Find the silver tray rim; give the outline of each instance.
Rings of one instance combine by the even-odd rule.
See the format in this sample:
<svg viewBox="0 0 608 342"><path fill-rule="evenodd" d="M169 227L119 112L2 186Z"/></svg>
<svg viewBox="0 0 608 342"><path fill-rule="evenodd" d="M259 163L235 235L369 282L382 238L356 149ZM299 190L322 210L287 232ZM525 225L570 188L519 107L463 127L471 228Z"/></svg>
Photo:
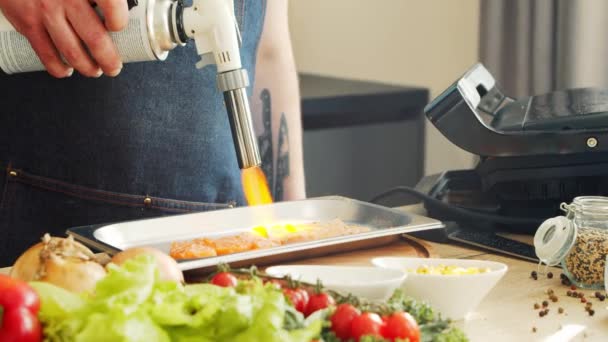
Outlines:
<svg viewBox="0 0 608 342"><path fill-rule="evenodd" d="M420 215L409 213L399 209L391 208L340 196L327 196L294 201L295 202L323 199L351 201L361 205L371 206L403 216L410 217L410 222L406 225L374 230L362 233L304 242L289 244L276 247L205 258L178 261L179 268L183 271L195 270L210 267L223 263L227 264L263 258L335 245L341 245L366 240L410 233L419 231L444 228L444 224L440 221ZM122 250L99 240L94 235L95 231L109 225L158 220L164 217L99 224L69 228L65 232L81 243L112 255ZM172 216L189 215L201 215L205 212L197 212L176 215Z"/></svg>

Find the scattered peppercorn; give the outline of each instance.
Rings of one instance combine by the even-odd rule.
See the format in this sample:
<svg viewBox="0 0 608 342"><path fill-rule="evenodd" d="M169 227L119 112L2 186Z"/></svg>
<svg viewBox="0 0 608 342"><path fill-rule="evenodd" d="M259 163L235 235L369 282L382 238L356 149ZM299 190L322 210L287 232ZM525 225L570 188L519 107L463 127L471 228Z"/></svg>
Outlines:
<svg viewBox="0 0 608 342"><path fill-rule="evenodd" d="M587 302L586 298L582 297L581 296L580 300L582 303L586 303Z"/></svg>
<svg viewBox="0 0 608 342"><path fill-rule="evenodd" d="M548 301L546 301L546 300L542 302L542 306L546 308L549 304Z"/></svg>
<svg viewBox="0 0 608 342"><path fill-rule="evenodd" d="M552 272L548 272L547 274L547 278L550 279L554 278L553 277L553 273Z"/></svg>
<svg viewBox="0 0 608 342"><path fill-rule="evenodd" d="M532 332L535 333L537 332L537 328L536 327L532 327Z"/></svg>
<svg viewBox="0 0 608 342"><path fill-rule="evenodd" d="M539 309L540 307L541 306L537 303L534 304L534 309Z"/></svg>
<svg viewBox="0 0 608 342"><path fill-rule="evenodd" d="M589 310L588 312L590 316L593 316L595 312L594 310Z"/></svg>
<svg viewBox="0 0 608 342"><path fill-rule="evenodd" d="M561 280L566 279L567 279L566 275L564 273L560 273L560 279L563 279Z"/></svg>
<svg viewBox="0 0 608 342"><path fill-rule="evenodd" d="M578 294L578 298L584 298L584 293L580 292Z"/></svg>
<svg viewBox="0 0 608 342"><path fill-rule="evenodd" d="M561 314L564 312L564 309L561 307L558 308L558 313Z"/></svg>
<svg viewBox="0 0 608 342"><path fill-rule="evenodd" d="M539 279L538 278L538 275L536 271L532 271L531 273L531 277L535 280Z"/></svg>
<svg viewBox="0 0 608 342"><path fill-rule="evenodd" d="M544 317L546 314L542 309L540 312L539 310L539 315L540 317Z"/></svg>
<svg viewBox="0 0 608 342"><path fill-rule="evenodd" d="M573 289L573 291L577 289L575 285L573 285L569 288L571 288L572 291Z"/></svg>
<svg viewBox="0 0 608 342"><path fill-rule="evenodd" d="M591 308L592 306L592 302L587 302L586 305L587 308Z"/></svg>
<svg viewBox="0 0 608 342"><path fill-rule="evenodd" d="M599 295L601 296L597 298L601 301L604 301L606 298L607 297L603 295Z"/></svg>
<svg viewBox="0 0 608 342"><path fill-rule="evenodd" d="M548 295L553 295L554 294L554 290L553 289L549 289L547 292Z"/></svg>
<svg viewBox="0 0 608 342"><path fill-rule="evenodd" d="M556 302L558 301L558 297L556 296L551 296L550 298L552 302Z"/></svg>
<svg viewBox="0 0 608 342"><path fill-rule="evenodd" d="M569 290L567 292L567 296L571 297L573 294L573 292Z"/></svg>
<svg viewBox="0 0 608 342"><path fill-rule="evenodd" d="M596 291L594 295L595 295L596 298L599 298L601 295L602 294L598 291Z"/></svg>

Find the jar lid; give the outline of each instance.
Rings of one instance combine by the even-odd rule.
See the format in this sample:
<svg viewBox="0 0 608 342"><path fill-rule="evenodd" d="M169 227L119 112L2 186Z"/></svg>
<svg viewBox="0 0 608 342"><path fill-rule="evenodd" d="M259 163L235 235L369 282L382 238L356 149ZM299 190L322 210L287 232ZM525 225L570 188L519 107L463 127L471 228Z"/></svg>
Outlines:
<svg viewBox="0 0 608 342"><path fill-rule="evenodd" d="M534 243L536 254L540 261L549 266L554 266L560 263L572 246L576 238L575 236L576 232L575 228L571 220L563 216L558 216L547 220L542 223L537 230L534 237Z"/></svg>

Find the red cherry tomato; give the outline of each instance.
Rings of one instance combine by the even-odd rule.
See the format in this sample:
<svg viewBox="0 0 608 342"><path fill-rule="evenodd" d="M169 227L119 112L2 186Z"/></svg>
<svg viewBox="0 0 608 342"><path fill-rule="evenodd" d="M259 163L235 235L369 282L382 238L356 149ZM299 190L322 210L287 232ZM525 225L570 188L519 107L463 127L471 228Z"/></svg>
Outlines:
<svg viewBox="0 0 608 342"><path fill-rule="evenodd" d="M236 277L232 274L228 272L221 272L214 275L214 276L211 281L211 284L223 287L234 287L237 285L238 281Z"/></svg>
<svg viewBox="0 0 608 342"><path fill-rule="evenodd" d="M364 313L352 319L351 326L351 337L357 341L359 341L361 337L366 336L382 337L381 333L383 329L384 323L379 315L375 313Z"/></svg>
<svg viewBox="0 0 608 342"><path fill-rule="evenodd" d="M2 317L2 325L0 328L0 340L7 342L38 342L42 340L42 327L36 315L26 308L20 308L11 310L4 311Z"/></svg>
<svg viewBox="0 0 608 342"><path fill-rule="evenodd" d="M22 342L39 342L42 338L42 328L37 316L40 306L40 301L38 296L34 289L25 282L0 274L0 341L7 342L17 341Z"/></svg>
<svg viewBox="0 0 608 342"><path fill-rule="evenodd" d="M308 306L307 304L305 315L308 316L313 313L319 310L324 309L330 306L335 305L335 300L330 295L326 293L321 292L317 293L311 295L309 299Z"/></svg>
<svg viewBox="0 0 608 342"><path fill-rule="evenodd" d="M382 335L387 339L393 340L398 339L407 340L411 342L420 342L420 332L418 324L410 314L406 312L396 312L391 315L384 318L385 324Z"/></svg>
<svg viewBox="0 0 608 342"><path fill-rule="evenodd" d="M295 292L298 292L301 298L301 307L296 309L300 312L304 314L306 312L310 298L309 294L305 289L301 288L297 288Z"/></svg>
<svg viewBox="0 0 608 342"><path fill-rule="evenodd" d="M289 300L296 310L303 312L304 308L306 307L305 304L304 299L298 289L290 288L283 288L283 292L284 294Z"/></svg>
<svg viewBox="0 0 608 342"><path fill-rule="evenodd" d="M352 305L348 304L340 304L336 309L330 319L331 323L331 329L337 337L343 340L348 340L351 336L351 324L354 318L360 315L360 311Z"/></svg>

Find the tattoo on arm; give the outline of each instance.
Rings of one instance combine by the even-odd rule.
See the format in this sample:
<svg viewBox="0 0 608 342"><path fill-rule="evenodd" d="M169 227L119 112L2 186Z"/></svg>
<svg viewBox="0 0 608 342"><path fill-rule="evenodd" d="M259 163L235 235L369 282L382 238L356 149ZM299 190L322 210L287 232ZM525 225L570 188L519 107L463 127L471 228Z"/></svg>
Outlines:
<svg viewBox="0 0 608 342"><path fill-rule="evenodd" d="M267 178L268 184L271 189L271 193L275 199L273 183L274 182L273 173L273 155L272 132L272 123L271 100L270 92L266 89L263 89L260 95L262 103L262 115L263 129L261 133L258 137L258 142L262 164L262 168Z"/></svg>
<svg viewBox="0 0 608 342"><path fill-rule="evenodd" d="M290 174L289 161L289 148L288 129L285 114L281 113L279 130L278 141L278 147L277 151L278 153L276 165L276 175L275 177L276 181L274 189L275 193L275 198L282 200L284 197L284 184L285 178Z"/></svg>
<svg viewBox="0 0 608 342"><path fill-rule="evenodd" d="M288 128L285 113L281 113L279 127L277 147L277 158L275 166L273 158L274 154L272 130L272 119L271 96L269 89L264 89L261 93L260 97L262 101L262 111L263 131L258 137L262 162L262 168L266 175L274 200L279 201L283 200L284 194L284 181L290 173L289 160L289 143Z"/></svg>

